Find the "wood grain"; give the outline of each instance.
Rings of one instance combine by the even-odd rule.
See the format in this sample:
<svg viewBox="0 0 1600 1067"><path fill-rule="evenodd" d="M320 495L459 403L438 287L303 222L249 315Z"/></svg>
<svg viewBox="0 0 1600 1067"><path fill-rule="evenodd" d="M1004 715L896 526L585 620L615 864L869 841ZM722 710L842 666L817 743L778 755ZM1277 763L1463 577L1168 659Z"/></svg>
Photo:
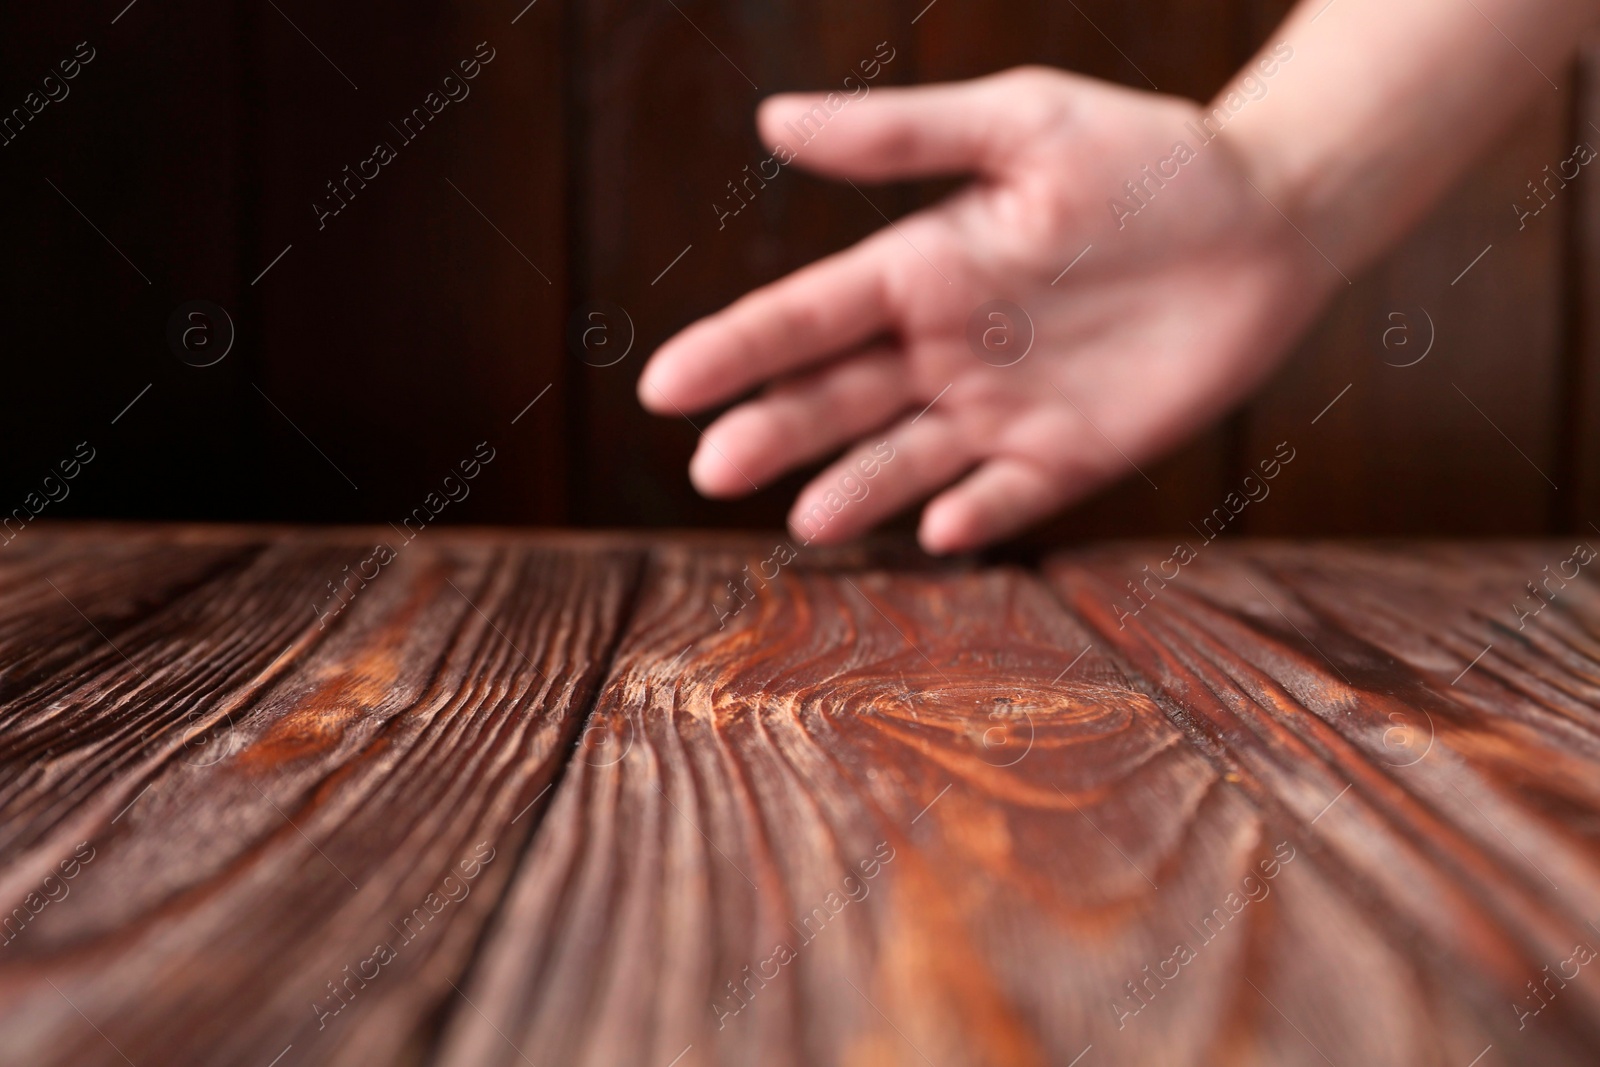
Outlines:
<svg viewBox="0 0 1600 1067"><path fill-rule="evenodd" d="M1198 546L1207 555L1183 570L1182 582L1161 587L1159 573L1171 549L1057 561L1051 574L1067 600L1128 663L1194 743L1264 811L1286 822L1412 958L1406 966L1418 991L1446 989L1468 1001L1450 1023L1451 1054L1492 1043L1532 1062L1573 1062L1598 1036L1594 987L1573 981L1525 1028L1514 1005L1541 1008L1524 985L1593 938L1600 909L1600 853L1591 814L1600 798L1593 775L1596 590L1587 580L1568 587L1522 631L1512 604L1536 602L1523 586L1571 554L1554 546L1380 551L1332 546L1235 548ZM1306 991L1303 1003L1279 1003L1288 1014L1326 1018L1319 997ZM1354 953L1329 960L1328 981L1343 979ZM1419 1002L1409 1020L1441 1015L1436 1008Z"/></svg>
<svg viewBox="0 0 1600 1067"><path fill-rule="evenodd" d="M0 1027L9 1061L266 1063L293 1045L281 1063L392 1062L420 1039L459 974L572 741L630 592L635 567L628 553L559 551L522 543L479 546L418 541L400 553L324 630L309 607L323 582L370 553L370 543L291 538L255 545L188 591L157 587L162 570L143 559L94 579L81 552L61 551L32 580L52 575L104 634L49 679L6 702L6 900L20 899L82 840L94 853L60 902L47 905L0 950ZM153 578L144 616L121 620L95 597L138 584L129 572L141 563Z"/></svg>
<svg viewBox="0 0 1600 1067"><path fill-rule="evenodd" d="M1200 735L1175 672L1116 640L1079 586L1138 557L1112 551L1103 560L1062 560L1051 573L1087 628L1021 571L889 575L859 564L790 570L719 632L709 603L748 560L662 552L585 739L468 990L478 1012L456 1011L444 1063L515 1063L521 1054L578 1063L739 1062L1067 1062L1091 1045L1111 1062L1468 1062L1489 1044L1516 1041L1546 1062L1573 1062L1591 1040L1575 996L1523 1037L1510 1008L1518 984L1583 940L1581 897L1560 917L1524 883L1496 872L1505 857L1482 827L1401 804L1376 761L1393 753L1338 746L1341 777L1293 735L1272 740L1276 791L1240 769L1258 755L1237 725ZM849 933L829 941L802 924L882 841L897 858L833 919ZM1394 726L1381 712L1420 717L1442 700L1415 687L1414 702L1380 699L1375 738ZM1378 811L1360 794L1342 812L1316 817L1350 777L1389 803ZM1555 873L1571 885L1596 886L1596 871L1569 846ZM1182 942L1197 958L1171 982L1148 977ZM1206 917L1252 890L1263 895L1232 927ZM1424 774L1474 790L1441 748ZM1258 870L1280 847L1293 857L1269 883ZM1119 661L1159 681L1133 686ZM1593 811L1593 797L1578 789L1567 806ZM1168 638L1163 657L1187 651Z"/></svg>
<svg viewBox="0 0 1600 1067"><path fill-rule="evenodd" d="M1600 1000L1588 971L1600 934L1600 596L1586 544L1194 544L1173 577L1173 547L1139 542L1078 548L1030 566L934 563L893 543L824 552L765 538L424 532L323 625L325 584L369 554L378 531L38 526L0 557L0 1063L47 1064L939 1064L1584 1064L1600 1050Z"/></svg>

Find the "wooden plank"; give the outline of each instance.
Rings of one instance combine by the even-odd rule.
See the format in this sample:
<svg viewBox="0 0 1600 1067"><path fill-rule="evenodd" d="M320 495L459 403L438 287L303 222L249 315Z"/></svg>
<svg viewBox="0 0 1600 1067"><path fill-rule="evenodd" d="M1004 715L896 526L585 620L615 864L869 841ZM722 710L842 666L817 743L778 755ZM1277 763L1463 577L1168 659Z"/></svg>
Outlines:
<svg viewBox="0 0 1600 1067"><path fill-rule="evenodd" d="M1579 945L1594 945L1593 917L1600 914L1600 845L1591 814L1600 802L1592 767L1598 754L1594 633L1600 594L1589 580L1547 586L1554 601L1523 631L1513 603L1540 604L1521 586L1572 556L1572 546L1541 545L1391 550L1321 546L1205 547L1166 584L1171 549L1093 553L1058 560L1051 571L1065 598L1215 765L1273 817L1287 822L1410 957L1402 965L1423 1001L1448 988L1479 1008L1451 1019L1450 1056L1475 1055L1489 1043L1514 1062L1577 1062L1600 1038L1593 987L1575 981L1535 987ZM1282 989L1276 1007L1328 1037L1325 989ZM1357 953L1332 957L1320 981L1343 986ZM1438 1008L1417 1002L1418 1018L1440 1018Z"/></svg>
<svg viewBox="0 0 1600 1067"><path fill-rule="evenodd" d="M1285 440L1300 454L1292 474L1273 489L1274 501L1244 514L1238 530L1257 536L1506 535L1552 532L1565 463L1560 455L1564 411L1565 279L1564 229L1580 188L1568 188L1521 230L1512 205L1531 195L1527 185L1572 155L1567 118L1573 100L1570 71L1562 76L1563 91L1542 96L1494 149L1407 239L1341 297L1249 407L1242 446L1245 466L1266 459Z"/></svg>
<svg viewBox="0 0 1600 1067"><path fill-rule="evenodd" d="M718 630L729 578L774 557L661 550L582 744L497 921L444 1038L443 1064L743 1062L1068 1063L1092 1046L1097 1063L1465 1062L1516 1031L1502 983L1522 964L1539 974L1527 929L1575 935L1569 916L1503 914L1444 877L1464 869L1507 909L1536 903L1526 884L1473 865L1462 831L1431 851L1384 825L1368 779L1345 811L1316 822L1316 808L1338 793L1323 759L1286 739L1259 753L1239 730L1197 736L1183 677L1152 667L1137 687L1116 663L1148 664L1085 598L1139 556L1125 551L1063 562L1053 576L1094 631L1064 612L1037 578L1015 569L924 572L863 557L809 557L784 569ZM1548 1012L1517 1046L1545 1062L1571 1062L1585 1030L1570 1015L1588 1001L1572 996L1567 1013ZM1361 877L1386 859L1420 878L1440 895L1432 922L1379 893ZM1454 947L1429 942L1449 916L1474 920ZM1373 858L1355 863L1338 842L1365 832ZM1277 759L1279 794L1265 787L1255 761ZM1559 872L1600 885L1581 862ZM1188 654L1175 637L1157 648L1170 658Z"/></svg>
<svg viewBox="0 0 1600 1067"><path fill-rule="evenodd" d="M895 547L790 553L764 541L688 536L655 542L642 576L638 540L476 532L419 538L321 627L312 600L370 550L368 532L39 527L0 559L0 1058L32 1063L720 1063L965 1063L1388 1064L1496 1062L1589 1063L1600 1044L1600 996L1577 973L1600 938L1600 588L1582 572L1596 556L1567 544L1205 546L1164 585L1149 576L1172 551L1136 543L1076 550L1030 568L937 566Z"/></svg>
<svg viewBox="0 0 1600 1067"><path fill-rule="evenodd" d="M277 587L283 575L259 564L260 543L200 544L180 553L170 541L148 538L88 544L34 529L2 568L7 608L0 630L0 656L4 657L3 757L7 769L0 795L0 845L9 861L0 881L0 900L18 897L50 869L55 857L122 806L149 771L184 747L188 737L210 714L195 707L194 694L169 692L128 658L146 648L162 659L181 655L166 627L152 619L207 584L234 591L241 599ZM194 601L210 633L194 650L197 655L229 649L227 660L211 664L208 686L215 702L226 705L251 689L250 674L261 671L290 642L282 623L264 626L264 615L215 630L224 620L215 602ZM296 600L293 627L303 628L302 604Z"/></svg>
<svg viewBox="0 0 1600 1067"><path fill-rule="evenodd" d="M34 93L39 113L0 138L0 311L7 350L36 356L11 360L0 406L8 443L0 467L0 515L26 508L54 518L85 515L238 517L252 507L258 450L245 432L245 368L253 349L242 305L250 277L241 262L246 159L242 4L179 0L161 5L31 5L6 11L0 42L0 113L9 118ZM239 326L236 350L215 366L199 368L182 363L167 342L168 323L184 304L198 299L226 309ZM98 453L94 464L44 508L24 502L84 440ZM206 326L221 344L222 322Z"/></svg>
<svg viewBox="0 0 1600 1067"><path fill-rule="evenodd" d="M83 658L104 655L104 639L85 622L85 614L98 619L113 633L137 622L155 608L191 588L242 565L260 547L237 535L222 539L128 530L113 540L104 533L87 534L47 523L22 530L0 555L0 704L8 707L26 693L62 674L82 667ZM70 559L91 550L98 556L93 567L73 566Z"/></svg>
<svg viewBox="0 0 1600 1067"><path fill-rule="evenodd" d="M0 875L7 906L53 884L44 879L84 841L68 892L11 925L0 958L0 1029L7 1053L38 1063L196 1062L220 1064L390 1062L426 1043L431 1015L448 999L570 747L631 593L636 558L628 551L574 550L535 540L426 537L406 546L323 627L311 604L327 609L325 584L372 557L370 537L280 534L259 545L234 544L228 566L171 593L174 545L165 564L131 558L121 572L95 578L101 560L75 544L50 561L48 571L102 634L93 650L5 705L5 863ZM125 617L108 598L152 601L140 617Z"/></svg>
<svg viewBox="0 0 1600 1067"><path fill-rule="evenodd" d="M1570 480L1570 493L1564 494L1559 519L1567 531L1592 532L1591 522L1600 523L1600 192L1593 181L1575 184L1567 244L1569 279L1565 295L1567 324L1571 332L1567 351L1565 425L1559 480ZM1600 40L1590 39L1580 51L1574 69L1575 87L1571 128L1573 140L1600 146Z"/></svg>
<svg viewBox="0 0 1600 1067"><path fill-rule="evenodd" d="M687 480L687 463L710 416L642 419L634 388L645 358L674 332L750 290L882 228L879 212L847 185L810 178L792 165L758 188L761 163L772 155L755 136L755 108L773 91L838 88L886 40L896 51L873 84L901 83L912 79L909 18L903 2L867 5L840 0L802 6L749 7L705 0L665 4L609 0L578 6L577 113L581 152L573 189L581 230L574 249L580 308L601 298L625 309L637 334L631 355L613 366L579 367L582 400L573 410L572 437L582 443L574 480L576 520L600 526L780 526L804 478L791 474L743 502L710 502L698 496ZM893 218L906 202L875 192L875 203Z"/></svg>

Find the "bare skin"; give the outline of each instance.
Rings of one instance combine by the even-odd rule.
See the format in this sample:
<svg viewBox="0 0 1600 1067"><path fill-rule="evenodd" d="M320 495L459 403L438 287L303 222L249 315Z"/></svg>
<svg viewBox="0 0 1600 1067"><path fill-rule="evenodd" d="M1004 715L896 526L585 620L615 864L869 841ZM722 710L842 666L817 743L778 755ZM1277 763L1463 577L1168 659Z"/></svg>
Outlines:
<svg viewBox="0 0 1600 1067"><path fill-rule="evenodd" d="M810 143L795 145L784 124L822 99L788 94L764 101L758 120L764 140L795 152L794 165L859 184L965 173L974 181L949 199L753 293L677 334L654 355L639 382L641 403L663 415L697 411L759 391L709 426L689 468L694 485L709 497L738 497L787 470L844 451L800 493L789 518L799 535L819 543L847 540L924 499L918 539L930 553L967 550L1015 534L1169 449L1241 401L1270 373L1335 292L1395 241L1556 75L1597 13L1593 0L1308 0L1209 107L1042 68L1023 68L964 83L878 90L842 109ZM967 339L973 311L997 298L1024 308L1036 334L1025 358L1006 367L977 358ZM861 497L838 509L822 527L802 521L884 440L894 449Z"/></svg>

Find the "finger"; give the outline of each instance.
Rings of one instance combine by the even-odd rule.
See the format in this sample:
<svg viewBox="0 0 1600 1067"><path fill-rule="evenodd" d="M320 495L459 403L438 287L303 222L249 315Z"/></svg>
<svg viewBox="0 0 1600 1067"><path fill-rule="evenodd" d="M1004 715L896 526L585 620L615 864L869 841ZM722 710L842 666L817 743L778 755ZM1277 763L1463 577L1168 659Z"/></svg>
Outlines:
<svg viewBox="0 0 1600 1067"><path fill-rule="evenodd" d="M890 311L885 282L887 270L897 252L889 243L892 233L880 232L845 250L817 262L743 297L721 312L693 324L662 345L645 368L637 388L640 401L647 409L661 413L702 409L740 395L754 385L859 344L889 327Z"/></svg>
<svg viewBox="0 0 1600 1067"><path fill-rule="evenodd" d="M789 516L790 530L804 543L830 544L850 540L951 481L965 470L972 458L964 437L952 422L933 414L905 423L878 441L866 442L824 471L801 492Z"/></svg>
<svg viewBox="0 0 1600 1067"><path fill-rule="evenodd" d="M970 550L1016 533L1053 512L1064 503L1068 490L1058 477L1036 464L1008 456L989 460L955 486L936 497L924 510L919 526L919 540L926 552L936 555Z"/></svg>
<svg viewBox="0 0 1600 1067"><path fill-rule="evenodd" d="M905 88L875 88L856 98L843 94L778 94L763 102L757 115L761 137L775 148L775 158L827 175L872 181L990 172L998 168L1008 142L1008 118L1016 112L1016 79L999 76L970 81Z"/></svg>
<svg viewBox="0 0 1600 1067"><path fill-rule="evenodd" d="M884 425L909 404L910 396L903 355L894 349L880 346L844 362L774 386L764 396L729 411L707 429L690 465L690 479L702 494L713 497L741 496L750 491L749 478L758 484L823 455Z"/></svg>

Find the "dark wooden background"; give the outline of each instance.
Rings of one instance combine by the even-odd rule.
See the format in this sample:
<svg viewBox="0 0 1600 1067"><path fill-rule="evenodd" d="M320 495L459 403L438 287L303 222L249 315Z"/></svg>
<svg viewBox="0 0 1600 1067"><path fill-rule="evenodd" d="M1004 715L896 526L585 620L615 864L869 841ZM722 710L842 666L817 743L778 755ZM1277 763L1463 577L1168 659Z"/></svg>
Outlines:
<svg viewBox="0 0 1600 1067"><path fill-rule="evenodd" d="M0 400L0 512L11 512L81 440L97 455L48 515L398 522L486 438L497 458L439 521L605 525L777 525L798 478L736 505L700 501L683 474L697 432L683 421L646 417L632 397L643 358L671 332L756 285L871 232L882 220L853 190L787 171L720 232L713 206L743 166L763 159L751 114L767 92L835 85L884 40L897 51L879 83L965 78L1031 61L1204 99L1270 32L1288 5L1247 0L1049 0L772 3L669 0L309 3L293 0L101 0L10 8L0 18L0 113L6 113L83 40L97 56L0 154L0 340L6 365ZM1585 530L1600 519L1600 338L1588 310L1599 296L1600 198L1587 171L1521 233L1510 205L1579 139L1599 140L1600 92L1581 64L1567 72L1421 229L1337 302L1291 362L1252 404L1152 472L1160 491L1135 478L1064 518L1048 536L1181 531L1208 513L1278 441L1289 440L1298 458L1235 527L1251 534L1487 534ZM353 165L483 40L496 50L463 102L452 104L321 232L311 206L346 164ZM165 341L169 316L191 299L225 307L238 334L226 360L202 369L181 363ZM568 322L592 299L624 307L637 332L631 354L611 367L585 366L567 343ZM940 187L871 189L891 217L939 195ZM1414 327L1413 347L1386 351L1380 339L1397 311ZM1427 360L1401 369L1424 340L1423 308L1438 332ZM1489 244L1494 246L1458 285L1450 282Z"/></svg>

